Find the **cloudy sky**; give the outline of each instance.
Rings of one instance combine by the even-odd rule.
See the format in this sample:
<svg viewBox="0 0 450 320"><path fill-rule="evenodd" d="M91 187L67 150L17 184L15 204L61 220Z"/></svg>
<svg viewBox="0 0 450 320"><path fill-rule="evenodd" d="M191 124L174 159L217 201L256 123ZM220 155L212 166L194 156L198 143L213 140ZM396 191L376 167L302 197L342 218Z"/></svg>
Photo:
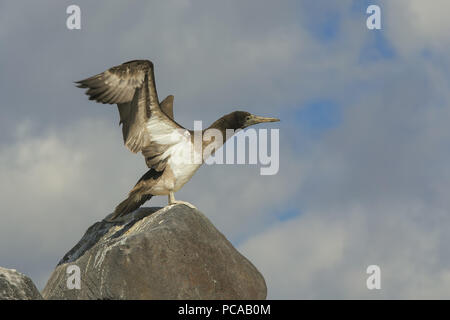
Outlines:
<svg viewBox="0 0 450 320"><path fill-rule="evenodd" d="M393 1L333 0L277 1L126 1L5 1L0 2L0 86L1 106L0 129L0 265L27 273L42 290L57 261L79 240L86 228L112 211L147 168L141 158L123 148L116 108L90 102L72 83L128 60L144 58L154 61L159 96L175 94L175 118L182 124L192 129L194 120L211 121L236 109L279 118L283 121L263 127L280 129L280 169L277 175L261 176L257 165L204 165L176 197L194 203L263 274L268 284L269 299L359 298L450 298L450 196L450 38L449 1L399 0ZM374 263L382 269L381 291L366 289L366 267ZM81 6L81 30L66 29L66 7L72 3ZM366 9L371 3L381 6L382 30L368 30ZM156 197L146 205L165 205L167 197Z"/></svg>

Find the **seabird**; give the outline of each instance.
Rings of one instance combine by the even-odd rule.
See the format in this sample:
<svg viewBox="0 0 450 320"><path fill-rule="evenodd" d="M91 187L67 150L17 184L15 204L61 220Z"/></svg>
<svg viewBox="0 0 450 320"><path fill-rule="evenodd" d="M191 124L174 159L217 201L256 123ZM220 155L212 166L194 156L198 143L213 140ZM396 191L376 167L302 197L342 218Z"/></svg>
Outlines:
<svg viewBox="0 0 450 320"><path fill-rule="evenodd" d="M124 143L127 148L134 153L141 152L145 158L146 164L150 169L142 176L134 187L129 193L128 197L118 205L109 220L113 220L132 212L154 196L159 195L168 195L169 204L183 203L191 207L195 207L189 203L175 200L174 194L191 178L207 157L202 154L199 162L192 161L192 154L199 151L194 149L194 131L186 129L175 121L173 115L173 95L170 95L161 102L159 102L155 84L154 70L153 63L148 60L133 60L111 68L104 72L80 81L75 82L79 88L85 88L90 100L105 104L117 104L120 116ZM222 133L223 141L201 141L203 151L211 142L217 144L215 149L224 144L227 138L226 129L242 129L258 123L279 121L280 119L256 116L244 111L235 111L220 118L203 131L210 129L217 129Z"/></svg>

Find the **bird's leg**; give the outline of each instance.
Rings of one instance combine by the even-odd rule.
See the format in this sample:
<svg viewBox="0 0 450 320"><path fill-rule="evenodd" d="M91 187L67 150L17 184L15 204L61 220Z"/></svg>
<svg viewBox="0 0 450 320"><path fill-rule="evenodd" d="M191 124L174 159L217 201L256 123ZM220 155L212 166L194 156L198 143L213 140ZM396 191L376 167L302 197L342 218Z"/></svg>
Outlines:
<svg viewBox="0 0 450 320"><path fill-rule="evenodd" d="M175 202L174 192L170 191L168 197L168 203L171 204Z"/></svg>
<svg viewBox="0 0 450 320"><path fill-rule="evenodd" d="M190 203L185 201L175 200L174 193L173 191L170 191L168 197L168 199L169 205L176 204L183 204L191 208L196 209L198 209L195 206Z"/></svg>

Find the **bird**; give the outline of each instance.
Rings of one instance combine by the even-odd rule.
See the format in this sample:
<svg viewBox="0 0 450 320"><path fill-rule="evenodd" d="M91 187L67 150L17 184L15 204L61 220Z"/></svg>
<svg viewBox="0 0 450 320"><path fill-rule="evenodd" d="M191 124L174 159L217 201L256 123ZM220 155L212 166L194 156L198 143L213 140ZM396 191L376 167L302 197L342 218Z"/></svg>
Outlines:
<svg viewBox="0 0 450 320"><path fill-rule="evenodd" d="M149 169L138 181L129 193L127 198L118 204L108 219L113 221L134 211L154 196L168 195L168 204L184 204L190 207L195 208L191 203L175 199L174 193L181 189L191 178L209 155L203 155L195 146L194 139L196 132L186 129L174 120L173 109L174 96L170 95L160 102L158 98L155 82L154 65L150 60L132 60L113 67L101 73L79 81L75 81L76 86L83 89L88 89L85 92L89 99L102 104L116 104L119 112L124 144L131 152L136 153L141 152ZM216 143L216 150L230 138L226 134L226 129L242 129L259 123L280 121L276 118L257 116L245 111L235 111L223 116L214 122L207 129L202 130L201 134L210 129L219 130L223 138L220 142L213 139L201 141L202 150L212 143ZM192 161L192 155L200 157L200 161Z"/></svg>

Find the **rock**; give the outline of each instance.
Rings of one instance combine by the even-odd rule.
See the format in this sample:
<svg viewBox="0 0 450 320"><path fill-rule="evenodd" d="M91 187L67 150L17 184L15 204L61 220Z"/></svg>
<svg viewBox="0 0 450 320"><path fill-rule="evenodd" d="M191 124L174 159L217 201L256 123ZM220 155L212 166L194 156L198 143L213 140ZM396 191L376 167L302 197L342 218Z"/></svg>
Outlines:
<svg viewBox="0 0 450 320"><path fill-rule="evenodd" d="M179 204L160 208L142 208L116 222L100 221L91 226L77 245L63 257L52 274L43 291L44 298L49 299L266 299L267 290L265 280L252 263L239 253L232 245L212 224L200 211ZM68 266L78 265L80 272L80 289L69 289L66 282L73 283L73 273L67 273Z"/></svg>
<svg viewBox="0 0 450 320"><path fill-rule="evenodd" d="M38 290L30 278L21 273L20 273L13 269L8 269L0 267L0 300L42 300L42 297Z"/></svg>

